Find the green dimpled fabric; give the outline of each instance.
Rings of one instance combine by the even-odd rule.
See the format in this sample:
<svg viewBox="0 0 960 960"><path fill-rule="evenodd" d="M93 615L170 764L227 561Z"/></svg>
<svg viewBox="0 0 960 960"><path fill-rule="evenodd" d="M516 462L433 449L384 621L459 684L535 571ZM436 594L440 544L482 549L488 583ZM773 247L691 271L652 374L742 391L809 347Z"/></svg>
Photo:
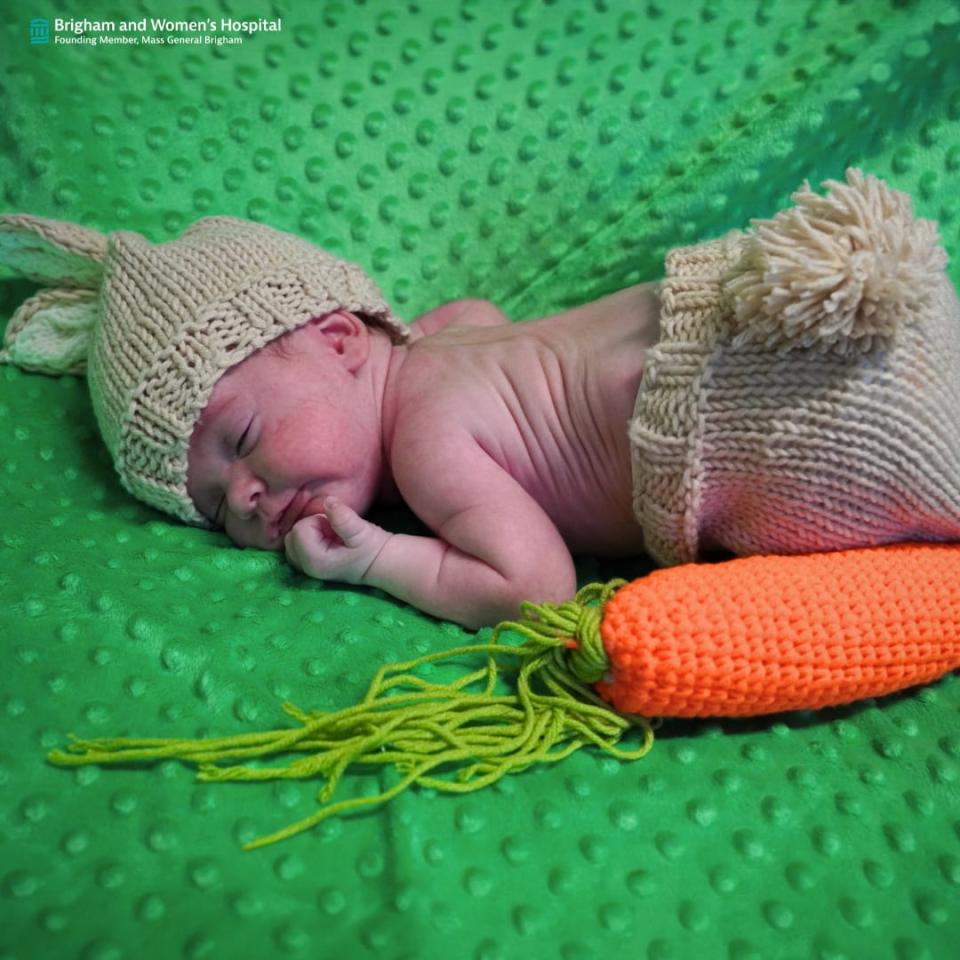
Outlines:
<svg viewBox="0 0 960 960"><path fill-rule="evenodd" d="M319 781L205 785L175 761L148 768L52 767L44 758L69 735L187 737L250 732L289 724L280 702L333 711L357 700L378 665L465 643L472 637L377 593L306 580L272 554L234 549L224 537L171 523L122 492L98 437L82 379L49 379L0 367L0 471L6 508L0 536L0 717L0 958L256 957L443 958L696 958L812 960L956 958L960 949L960 682L954 675L926 688L837 710L736 722L665 722L648 757L625 765L589 750L462 798L413 789L374 813L333 820L283 843L244 853L241 845L314 812ZM169 239L202 215L235 214L295 232L366 266L405 318L457 297L489 297L519 321L661 276L664 252L774 214L806 177L815 185L854 164L913 194L918 214L938 219L947 251L960 261L960 8L948 0L699 0L274 2L265 10L65 2L13 11L0 24L0 173L4 208ZM52 18L281 18L281 29L229 45L57 45ZM581 580L644 574L646 563L583 560ZM346 796L371 795L397 782L378 768L347 776ZM9 278L0 283L3 322L36 285ZM30 17L51 17L50 43L30 44ZM378 519L400 528L413 522L401 512Z"/></svg>

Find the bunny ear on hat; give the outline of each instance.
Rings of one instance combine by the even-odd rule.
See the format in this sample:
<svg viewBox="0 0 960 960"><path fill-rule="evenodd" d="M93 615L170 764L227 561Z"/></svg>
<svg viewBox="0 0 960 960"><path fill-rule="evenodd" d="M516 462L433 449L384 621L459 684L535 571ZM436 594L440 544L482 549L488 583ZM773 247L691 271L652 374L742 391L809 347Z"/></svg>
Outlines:
<svg viewBox="0 0 960 960"><path fill-rule="evenodd" d="M9 363L28 371L53 375L66 374L85 374L88 349L99 313L99 297L97 291L74 288L51 288L42 290L24 302L11 318L4 336L4 349L0 350L0 363Z"/></svg>
<svg viewBox="0 0 960 960"><path fill-rule="evenodd" d="M107 237L96 230L71 223L23 214L0 215L0 263L22 277L45 284L44 288L28 299L17 309L7 325L0 354L0 363L9 363L30 371L54 375L85 373L89 342L99 314L98 294L107 250Z"/></svg>

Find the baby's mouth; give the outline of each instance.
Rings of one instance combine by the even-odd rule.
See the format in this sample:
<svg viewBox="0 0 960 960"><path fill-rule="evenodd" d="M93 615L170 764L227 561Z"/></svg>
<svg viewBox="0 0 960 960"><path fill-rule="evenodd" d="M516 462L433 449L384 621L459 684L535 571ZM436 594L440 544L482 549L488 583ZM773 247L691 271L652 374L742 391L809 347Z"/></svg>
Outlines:
<svg viewBox="0 0 960 960"><path fill-rule="evenodd" d="M281 542L299 518L299 513L306 504L306 499L309 499L309 493L300 487L291 498L279 519L278 524L278 538Z"/></svg>
<svg viewBox="0 0 960 960"><path fill-rule="evenodd" d="M317 499L309 489L301 487L294 495L283 512L278 523L278 538L281 544L283 540L295 524L307 514L307 509L313 500ZM315 509L314 514L322 511Z"/></svg>

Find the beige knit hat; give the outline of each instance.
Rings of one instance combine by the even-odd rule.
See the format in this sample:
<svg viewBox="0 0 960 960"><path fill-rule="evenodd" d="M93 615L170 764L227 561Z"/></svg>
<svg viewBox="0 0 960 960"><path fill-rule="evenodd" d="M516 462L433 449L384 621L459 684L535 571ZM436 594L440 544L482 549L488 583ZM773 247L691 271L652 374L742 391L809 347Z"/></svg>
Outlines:
<svg viewBox="0 0 960 960"><path fill-rule="evenodd" d="M718 550L746 554L814 552L904 541L960 540L960 302L945 273L947 259L933 222L914 218L909 197L852 168L845 184L828 180L829 195L823 198L805 186L792 197L797 205L767 221L752 221L757 230L669 252L661 292L661 341L650 353L631 422L635 515L642 525L648 550L663 565L691 562Z"/></svg>
<svg viewBox="0 0 960 960"><path fill-rule="evenodd" d="M210 523L196 510L186 490L187 452L191 434L219 377L265 344L318 316L341 308L357 313L401 343L409 331L391 312L375 284L356 264L337 258L292 234L232 217L209 217L192 224L177 240L155 245L132 231L103 234L84 226L20 214L0 216L0 262L23 276L47 285L19 307L7 326L0 361L47 374L86 373L97 421L124 488L141 500L188 523L210 529Z"/></svg>

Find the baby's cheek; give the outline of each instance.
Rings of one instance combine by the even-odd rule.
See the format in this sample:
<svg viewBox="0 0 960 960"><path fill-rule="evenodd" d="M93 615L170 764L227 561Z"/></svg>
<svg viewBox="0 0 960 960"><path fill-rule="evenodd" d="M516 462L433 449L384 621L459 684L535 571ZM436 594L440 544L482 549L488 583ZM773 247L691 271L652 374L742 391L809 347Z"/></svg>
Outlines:
<svg viewBox="0 0 960 960"><path fill-rule="evenodd" d="M309 395L310 386L302 373L287 374L287 381L272 385L273 393L265 413L265 427L269 427L269 436L274 442L283 444L302 443L322 425L329 413L328 404L321 398Z"/></svg>

